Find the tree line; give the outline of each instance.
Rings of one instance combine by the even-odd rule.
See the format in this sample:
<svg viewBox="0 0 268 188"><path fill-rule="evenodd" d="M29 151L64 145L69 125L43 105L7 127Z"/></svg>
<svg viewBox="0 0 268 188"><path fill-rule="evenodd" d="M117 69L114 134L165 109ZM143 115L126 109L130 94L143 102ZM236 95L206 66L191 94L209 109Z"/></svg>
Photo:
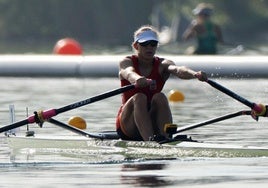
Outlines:
<svg viewBox="0 0 268 188"><path fill-rule="evenodd" d="M170 25L174 17L178 16L180 21L178 32L178 40L180 40L180 36L182 32L193 17L192 10L197 4L204 1L196 0L119 0L22 0L0 0L0 41L23 41L27 40L32 41L54 41L60 38L67 37L72 37L80 41L85 41L92 43L110 45L124 45L129 44L132 40L133 31L143 24L152 24L153 18L158 17L158 23L162 21L164 25ZM215 11L213 19L220 24L226 37L231 39L244 40L257 40L259 36L267 34L268 0L234 0L230 1L222 0L207 0L206 2L213 4ZM156 9L157 7L161 14L156 15Z"/></svg>

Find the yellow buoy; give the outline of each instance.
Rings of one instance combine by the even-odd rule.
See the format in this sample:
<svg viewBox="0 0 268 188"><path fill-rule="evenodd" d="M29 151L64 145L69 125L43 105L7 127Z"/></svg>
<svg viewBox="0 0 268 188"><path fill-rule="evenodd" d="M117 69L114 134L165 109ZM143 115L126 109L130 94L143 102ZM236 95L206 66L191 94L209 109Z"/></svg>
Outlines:
<svg viewBox="0 0 268 188"><path fill-rule="evenodd" d="M74 116L70 118L69 117L68 124L80 129L86 129L87 125L86 126L86 122L83 118L76 116Z"/></svg>
<svg viewBox="0 0 268 188"><path fill-rule="evenodd" d="M168 94L168 100L171 102L180 102L184 101L184 97L185 98L183 93L177 90L171 90Z"/></svg>

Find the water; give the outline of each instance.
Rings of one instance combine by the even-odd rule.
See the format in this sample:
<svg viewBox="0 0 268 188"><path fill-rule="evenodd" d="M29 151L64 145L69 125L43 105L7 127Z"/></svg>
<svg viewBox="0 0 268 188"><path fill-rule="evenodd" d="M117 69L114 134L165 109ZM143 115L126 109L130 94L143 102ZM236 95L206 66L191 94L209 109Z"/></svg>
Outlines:
<svg viewBox="0 0 268 188"><path fill-rule="evenodd" d="M243 158L207 157L174 157L170 159L152 158L128 158L115 154L109 155L104 153L93 155L89 153L77 152L64 153L56 150L38 152L30 150L24 150L17 152L12 151L8 146L3 133L0 138L0 183L0 187L106 187L228 187L267 187L268 181L268 157ZM1 126L9 124L8 106L14 103L16 112L16 120L26 119L26 106L29 110L28 115L35 110L57 108L82 100L119 87L119 81L115 78L82 79L70 78L59 79L35 78L0 78L1 89L0 96L0 122ZM164 89L165 94L172 89L179 89L185 96L185 101L181 103L171 104L171 107L175 122L182 126L198 122L236 111L244 110L249 108L204 83L195 80L183 81L176 79L170 79ZM224 143L240 145L268 146L268 133L267 118L260 118L259 122L255 122L250 116L241 116L233 119L202 127L186 132L195 139L209 143ZM114 122L120 103L120 95L60 114L54 118L65 123L72 116L81 116L88 122L87 132L94 132L114 129ZM257 103L268 104L268 82L264 79L241 79L237 80L215 79L216 81L246 98ZM69 135L69 132L45 122L43 129L34 124L29 127L38 134L61 135ZM19 129L24 133L25 126Z"/></svg>

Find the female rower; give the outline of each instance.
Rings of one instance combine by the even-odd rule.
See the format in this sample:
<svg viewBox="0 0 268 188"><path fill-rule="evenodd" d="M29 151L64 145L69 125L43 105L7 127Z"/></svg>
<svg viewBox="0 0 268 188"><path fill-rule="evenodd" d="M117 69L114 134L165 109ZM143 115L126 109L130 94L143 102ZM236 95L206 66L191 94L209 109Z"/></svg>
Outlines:
<svg viewBox="0 0 268 188"><path fill-rule="evenodd" d="M195 37L197 40L197 45L196 50L195 48L193 52L186 52L189 54L193 53L196 54L217 54L217 44L220 43L224 44L222 35L221 28L211 20L212 11L213 11L211 4L201 3L193 10L193 12L196 17L191 23L186 30L183 35L183 39L185 40L189 40L191 38Z"/></svg>
<svg viewBox="0 0 268 188"><path fill-rule="evenodd" d="M125 140L147 141L150 140L160 141L166 139L167 135L164 131L164 125L168 123L172 123L172 116L167 97L161 92L165 83L171 74L172 74L182 79L191 79L196 78L202 81L206 81L207 77L205 73L201 71L197 72L183 66L176 66L173 61L155 56L158 45L158 34L155 28L149 25L140 27L134 34L134 41L131 45L137 54L125 57L119 64L119 76L122 86L133 84L137 85L135 89L125 92L122 96L122 104L119 110L116 123L117 131L121 138ZM151 79L151 83L147 81Z"/></svg>

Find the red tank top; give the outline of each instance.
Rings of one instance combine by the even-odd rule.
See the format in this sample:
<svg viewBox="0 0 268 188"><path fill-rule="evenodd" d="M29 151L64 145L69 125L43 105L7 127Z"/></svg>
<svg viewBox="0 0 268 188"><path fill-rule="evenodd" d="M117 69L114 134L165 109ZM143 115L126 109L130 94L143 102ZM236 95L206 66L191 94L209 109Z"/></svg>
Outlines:
<svg viewBox="0 0 268 188"><path fill-rule="evenodd" d="M161 62L160 61L159 57L154 57L153 63L153 67L151 72L149 76L145 77L152 80L153 80L153 84L150 85L150 86L143 88L136 88L123 93L122 98L122 103L125 104L129 98L136 94L137 93L143 93L147 96L148 100L148 102L151 101L152 98L154 94L161 92L165 83L165 82L159 72L159 66ZM136 55L133 55L127 58L129 58L132 60L134 69L136 73L140 74L139 65L138 59ZM121 86L129 85L131 83L127 80L123 79L122 81L121 79Z"/></svg>

